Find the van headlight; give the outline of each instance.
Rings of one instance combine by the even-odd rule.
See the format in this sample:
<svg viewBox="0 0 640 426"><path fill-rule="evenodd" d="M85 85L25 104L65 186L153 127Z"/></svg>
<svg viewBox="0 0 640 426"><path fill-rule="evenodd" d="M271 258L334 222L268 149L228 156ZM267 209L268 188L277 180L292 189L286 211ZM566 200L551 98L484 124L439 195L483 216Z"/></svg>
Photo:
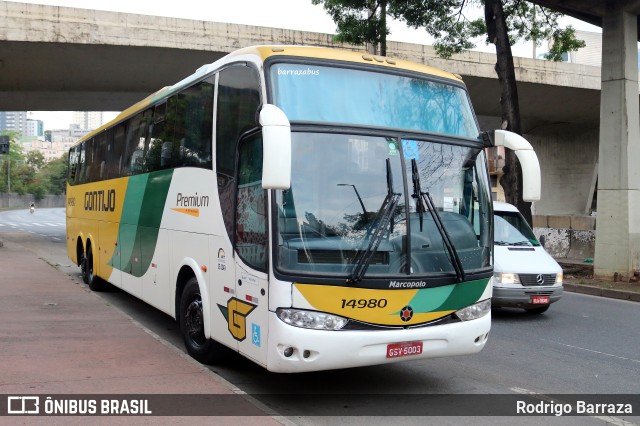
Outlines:
<svg viewBox="0 0 640 426"><path fill-rule="evenodd" d="M481 301L462 309L458 310L455 314L460 320L464 321L468 321L480 318L488 314L491 310L491 299L488 299Z"/></svg>
<svg viewBox="0 0 640 426"><path fill-rule="evenodd" d="M519 284L521 283L518 274L514 273L495 272L497 273L494 273L494 281L499 284Z"/></svg>
<svg viewBox="0 0 640 426"><path fill-rule="evenodd" d="M556 276L556 284L563 284L563 272L558 272Z"/></svg>
<svg viewBox="0 0 640 426"><path fill-rule="evenodd" d="M343 317L323 312L303 310L302 309L286 308L280 308L276 310L276 314L280 320L290 325L303 328L323 330L338 330L344 327L347 323L348 319Z"/></svg>

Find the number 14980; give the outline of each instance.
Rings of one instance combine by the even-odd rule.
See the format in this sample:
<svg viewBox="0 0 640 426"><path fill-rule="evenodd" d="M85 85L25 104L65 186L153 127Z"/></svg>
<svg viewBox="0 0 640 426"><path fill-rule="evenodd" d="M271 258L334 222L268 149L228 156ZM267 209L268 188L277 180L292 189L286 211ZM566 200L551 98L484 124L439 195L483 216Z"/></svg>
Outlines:
<svg viewBox="0 0 640 426"><path fill-rule="evenodd" d="M341 302L342 302L341 306L343 309L348 307L361 309L368 308L385 308L387 305L387 299L342 299Z"/></svg>

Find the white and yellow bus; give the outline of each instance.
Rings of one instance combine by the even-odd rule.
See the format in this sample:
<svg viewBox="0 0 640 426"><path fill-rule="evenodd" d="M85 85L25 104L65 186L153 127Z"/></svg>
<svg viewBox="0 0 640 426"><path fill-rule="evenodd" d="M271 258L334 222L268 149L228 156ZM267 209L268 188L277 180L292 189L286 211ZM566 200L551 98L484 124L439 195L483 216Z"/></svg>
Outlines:
<svg viewBox="0 0 640 426"><path fill-rule="evenodd" d="M313 371L473 353L481 351L489 335L492 267L492 209L484 143L461 77L422 65L359 53L309 47L261 46L236 51L127 109L109 123L86 136L70 149L67 197L67 245L69 258L81 267L83 278L94 291L109 282L177 319L188 353L203 363L220 362L222 344L274 372ZM526 191L539 192L539 167L530 145L512 133L496 131L496 142L516 149L531 181L524 184Z"/></svg>

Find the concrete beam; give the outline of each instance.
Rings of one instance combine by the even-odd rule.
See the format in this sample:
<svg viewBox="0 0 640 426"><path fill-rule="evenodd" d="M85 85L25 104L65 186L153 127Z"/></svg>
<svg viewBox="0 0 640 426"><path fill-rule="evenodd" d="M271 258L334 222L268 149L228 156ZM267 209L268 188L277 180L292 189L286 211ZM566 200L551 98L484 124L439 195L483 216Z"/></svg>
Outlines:
<svg viewBox="0 0 640 426"><path fill-rule="evenodd" d="M359 50L364 48L334 43L331 35L273 28L140 15L0 1L0 94L0 110L120 110L162 87L180 80L203 64L212 62L223 55L240 47L262 44L301 44ZM515 63L525 129L536 127L542 123L598 121L600 79L598 67L516 58ZM469 89L474 107L479 115L500 116L498 84L494 69L495 55L478 52L465 52L449 60L439 59L431 46L394 42L389 42L389 56L430 65L462 75ZM103 95L92 100L82 92L97 92Z"/></svg>

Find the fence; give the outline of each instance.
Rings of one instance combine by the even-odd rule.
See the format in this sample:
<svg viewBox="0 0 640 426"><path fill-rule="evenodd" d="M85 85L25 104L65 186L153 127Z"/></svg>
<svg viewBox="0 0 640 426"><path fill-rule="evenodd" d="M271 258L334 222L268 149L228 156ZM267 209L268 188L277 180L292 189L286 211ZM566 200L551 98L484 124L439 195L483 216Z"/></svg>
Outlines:
<svg viewBox="0 0 640 426"><path fill-rule="evenodd" d="M0 193L0 209L15 208L28 208L33 201L38 208L65 207L65 195L47 195L43 198L37 201L34 195L28 194L24 195Z"/></svg>

